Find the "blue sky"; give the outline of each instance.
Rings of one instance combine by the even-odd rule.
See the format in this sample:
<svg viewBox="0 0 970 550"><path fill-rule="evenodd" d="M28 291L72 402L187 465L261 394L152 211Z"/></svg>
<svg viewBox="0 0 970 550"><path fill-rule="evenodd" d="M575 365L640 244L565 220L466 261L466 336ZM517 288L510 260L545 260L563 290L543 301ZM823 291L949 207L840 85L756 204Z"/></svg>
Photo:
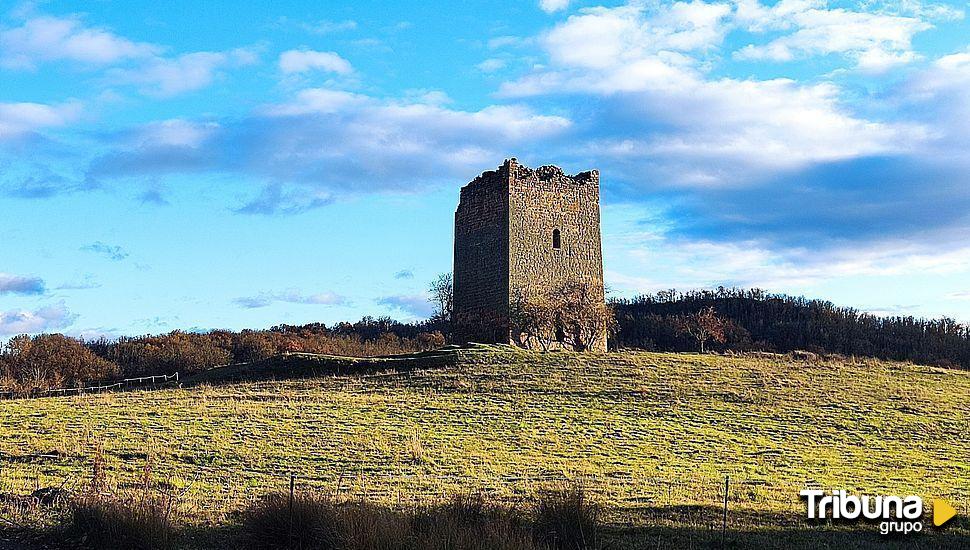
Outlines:
<svg viewBox="0 0 970 550"><path fill-rule="evenodd" d="M85 336L153 333L184 329L264 327L279 323L349 320L368 314L416 320L429 312L424 290L434 275L451 270L452 222L460 185L511 155L532 166L555 163L572 173L597 167L602 173L604 253L607 283L617 297L664 289L738 285L819 297L877 313L970 318L970 33L966 2L759 0L609 3L544 0L537 2L103 2L0 3L0 335L53 331Z"/></svg>

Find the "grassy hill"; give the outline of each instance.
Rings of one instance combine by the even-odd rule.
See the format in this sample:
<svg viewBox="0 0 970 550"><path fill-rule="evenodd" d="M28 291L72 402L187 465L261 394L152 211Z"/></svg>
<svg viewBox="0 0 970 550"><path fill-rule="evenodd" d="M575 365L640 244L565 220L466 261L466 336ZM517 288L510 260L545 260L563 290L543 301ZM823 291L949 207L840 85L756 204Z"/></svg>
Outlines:
<svg viewBox="0 0 970 550"><path fill-rule="evenodd" d="M970 496L970 372L878 361L806 362L783 357L737 357L662 353L538 354L501 347L477 347L381 359L357 359L300 355L210 371L175 389L0 402L0 493L17 494L48 486L74 488L87 482L96 463L114 484L134 484L147 476L181 495L185 523L232 523L231 512L256 495L287 487L291 471L299 488L318 488L343 498L365 498L397 506L477 490L500 502L522 503L549 487L580 482L605 507L619 547L707 545L719 542L724 476L730 475L729 526L731 540L777 547L883 543L872 526L805 526L798 491L808 484L879 494L885 492L947 498L965 517ZM944 545L967 540L968 523L962 518L942 535L925 533L908 541Z"/></svg>

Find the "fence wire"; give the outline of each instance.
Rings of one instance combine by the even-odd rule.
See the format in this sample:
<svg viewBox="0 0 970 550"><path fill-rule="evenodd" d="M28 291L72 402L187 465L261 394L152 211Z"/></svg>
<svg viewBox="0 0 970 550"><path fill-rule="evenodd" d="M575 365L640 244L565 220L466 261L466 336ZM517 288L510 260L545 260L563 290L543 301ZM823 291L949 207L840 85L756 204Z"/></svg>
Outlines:
<svg viewBox="0 0 970 550"><path fill-rule="evenodd" d="M179 384L179 372L166 375L158 375L123 379L106 383L99 385L68 388L60 388L44 390L36 390L25 392L0 392L0 399L25 399L98 393L136 388L153 387L170 383Z"/></svg>

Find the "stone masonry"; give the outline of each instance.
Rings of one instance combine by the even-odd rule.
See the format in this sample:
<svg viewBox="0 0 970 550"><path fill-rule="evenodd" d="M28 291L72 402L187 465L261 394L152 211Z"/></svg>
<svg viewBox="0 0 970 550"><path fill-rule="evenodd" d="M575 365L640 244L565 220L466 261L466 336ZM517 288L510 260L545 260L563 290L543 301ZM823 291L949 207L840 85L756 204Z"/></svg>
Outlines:
<svg viewBox="0 0 970 550"><path fill-rule="evenodd" d="M599 172L594 170L569 176L556 166L543 166L536 169L526 167L511 158L495 171L486 171L460 190L460 200L455 216L454 293L454 317L457 335L461 340L488 343L507 343L511 341L508 322L511 299L520 291L537 294L560 287L567 282L582 282L587 284L598 300L604 299L599 202ZM598 349L605 350L606 342L603 337Z"/></svg>

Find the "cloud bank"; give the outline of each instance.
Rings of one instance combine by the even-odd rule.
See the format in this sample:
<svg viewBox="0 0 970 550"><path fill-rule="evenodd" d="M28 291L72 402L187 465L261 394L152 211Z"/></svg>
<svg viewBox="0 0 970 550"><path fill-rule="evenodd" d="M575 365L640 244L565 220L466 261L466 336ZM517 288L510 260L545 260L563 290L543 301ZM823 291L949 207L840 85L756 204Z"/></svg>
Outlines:
<svg viewBox="0 0 970 550"><path fill-rule="evenodd" d="M0 312L0 336L11 336L19 334L29 334L61 330L72 325L78 315L72 314L62 303L57 305L44 307L33 311L20 309Z"/></svg>
<svg viewBox="0 0 970 550"><path fill-rule="evenodd" d="M34 295L43 294L46 290L44 281L40 278L34 277L19 276L5 273L0 273L0 295L7 294Z"/></svg>

